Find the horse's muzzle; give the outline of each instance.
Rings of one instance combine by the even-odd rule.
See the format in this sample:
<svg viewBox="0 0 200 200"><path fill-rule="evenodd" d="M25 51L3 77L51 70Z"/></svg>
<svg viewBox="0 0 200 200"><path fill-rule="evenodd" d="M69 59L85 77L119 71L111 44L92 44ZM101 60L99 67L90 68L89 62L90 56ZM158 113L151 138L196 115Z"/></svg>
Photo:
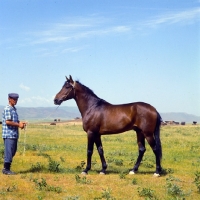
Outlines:
<svg viewBox="0 0 200 200"><path fill-rule="evenodd" d="M62 102L62 100L56 99L54 99L54 104L56 105L60 105Z"/></svg>

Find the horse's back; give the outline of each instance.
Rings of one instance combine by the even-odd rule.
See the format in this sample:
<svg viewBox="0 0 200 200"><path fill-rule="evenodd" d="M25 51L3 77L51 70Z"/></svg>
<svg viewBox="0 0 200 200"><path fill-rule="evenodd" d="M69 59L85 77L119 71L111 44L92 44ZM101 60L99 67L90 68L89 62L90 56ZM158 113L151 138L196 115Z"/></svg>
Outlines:
<svg viewBox="0 0 200 200"><path fill-rule="evenodd" d="M129 116L133 119L140 118L142 116L146 117L149 116L153 116L157 117L157 112L155 108L151 105L144 102L135 102L131 103L115 105L111 104L107 104L103 107L102 112L106 112L106 114L110 114L111 113L124 115Z"/></svg>
<svg viewBox="0 0 200 200"><path fill-rule="evenodd" d="M157 116L157 112L155 108L149 104L142 102L136 102L132 103L115 105L107 103L101 105L94 109L92 112L90 110L90 115L87 115L87 119L83 119L84 130L85 129L95 130L101 134L112 134L124 132L130 130L141 129L142 131L146 131L147 129L151 131L156 128L154 126Z"/></svg>

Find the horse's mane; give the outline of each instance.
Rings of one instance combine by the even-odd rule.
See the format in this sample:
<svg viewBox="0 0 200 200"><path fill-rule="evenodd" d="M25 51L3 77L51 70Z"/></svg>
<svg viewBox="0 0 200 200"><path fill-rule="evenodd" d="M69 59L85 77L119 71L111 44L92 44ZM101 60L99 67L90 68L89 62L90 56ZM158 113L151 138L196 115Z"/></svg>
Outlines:
<svg viewBox="0 0 200 200"><path fill-rule="evenodd" d="M76 80L76 84L77 83L83 88L84 88L85 95L88 97L91 96L96 97L94 98L98 101L96 101L96 105L99 106L103 104L104 103L109 103L103 99L99 98L93 91L94 90L92 90L86 86L81 83L80 81Z"/></svg>
<svg viewBox="0 0 200 200"><path fill-rule="evenodd" d="M77 79L76 83L78 83L83 89L84 87L84 90L86 93L96 97L99 98L91 89L84 85L79 81Z"/></svg>

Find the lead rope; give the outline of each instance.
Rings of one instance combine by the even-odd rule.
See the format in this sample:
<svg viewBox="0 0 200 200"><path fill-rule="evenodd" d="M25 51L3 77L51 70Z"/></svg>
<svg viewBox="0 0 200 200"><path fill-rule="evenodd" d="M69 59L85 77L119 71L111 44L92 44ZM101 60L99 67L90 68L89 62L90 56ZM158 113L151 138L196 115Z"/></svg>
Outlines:
<svg viewBox="0 0 200 200"><path fill-rule="evenodd" d="M25 156L26 146L26 135L27 123L24 128L24 147L23 156Z"/></svg>
<svg viewBox="0 0 200 200"><path fill-rule="evenodd" d="M27 131L26 132L27 128L27 123L24 128L24 145L23 156L25 156L26 147L26 143ZM54 112L53 111L50 115L43 119L43 120L48 118L49 117L56 111L60 105L58 105L54 111Z"/></svg>

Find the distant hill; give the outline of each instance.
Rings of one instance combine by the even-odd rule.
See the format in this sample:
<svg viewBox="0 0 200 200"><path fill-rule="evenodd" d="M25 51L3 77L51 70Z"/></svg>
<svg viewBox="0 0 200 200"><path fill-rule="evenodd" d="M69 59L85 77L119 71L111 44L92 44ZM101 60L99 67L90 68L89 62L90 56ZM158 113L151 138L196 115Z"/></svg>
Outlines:
<svg viewBox="0 0 200 200"><path fill-rule="evenodd" d="M23 120L33 120L31 121L40 120L45 121L55 119L68 120L76 118L81 118L81 115L77 107L67 107L65 106L61 107L61 106L57 108L56 106L54 107L21 107L17 106L17 111L20 119ZM5 106L0 106L0 112L2 113L3 110Z"/></svg>
<svg viewBox="0 0 200 200"><path fill-rule="evenodd" d="M168 113L160 113L163 120L164 121L169 121L182 122L193 123L191 122L195 121L199 123L200 123L200 117L198 116L185 113L180 113L170 112Z"/></svg>
<svg viewBox="0 0 200 200"><path fill-rule="evenodd" d="M43 121L55 119L68 120L74 119L77 118L81 118L81 115L77 107L73 107L61 106L57 108L56 106L54 107L21 107L17 106L18 113L20 117L21 120L43 120ZM196 122L200 123L200 117L198 116L193 115L185 113L180 113L171 112L167 113L160 113L163 120L164 121L169 121L184 122L191 123L194 121L198 121ZM4 106L0 106L0 114L1 114L4 108ZM1 115L0 117L0 122L1 120Z"/></svg>

